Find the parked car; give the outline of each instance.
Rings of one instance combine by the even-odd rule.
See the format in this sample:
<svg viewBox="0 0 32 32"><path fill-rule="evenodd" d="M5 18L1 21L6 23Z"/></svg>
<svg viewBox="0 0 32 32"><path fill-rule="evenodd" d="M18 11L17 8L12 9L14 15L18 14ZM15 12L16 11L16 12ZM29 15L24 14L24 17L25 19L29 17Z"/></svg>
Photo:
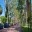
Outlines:
<svg viewBox="0 0 32 32"><path fill-rule="evenodd" d="M10 25L13 26L13 23Z"/></svg>
<svg viewBox="0 0 32 32"><path fill-rule="evenodd" d="M9 24L8 23L4 23L4 28L8 28L9 26Z"/></svg>
<svg viewBox="0 0 32 32"><path fill-rule="evenodd" d="M14 26L12 22L10 25L10 26Z"/></svg>
<svg viewBox="0 0 32 32"><path fill-rule="evenodd" d="M3 29L3 24L0 23L0 30Z"/></svg>

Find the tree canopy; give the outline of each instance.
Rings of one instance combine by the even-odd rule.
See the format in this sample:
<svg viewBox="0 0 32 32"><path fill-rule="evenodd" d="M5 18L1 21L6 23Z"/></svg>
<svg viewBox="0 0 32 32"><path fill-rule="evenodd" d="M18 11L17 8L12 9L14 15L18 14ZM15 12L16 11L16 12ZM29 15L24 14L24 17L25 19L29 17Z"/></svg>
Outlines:
<svg viewBox="0 0 32 32"><path fill-rule="evenodd" d="M2 6L0 4L0 16L2 13Z"/></svg>

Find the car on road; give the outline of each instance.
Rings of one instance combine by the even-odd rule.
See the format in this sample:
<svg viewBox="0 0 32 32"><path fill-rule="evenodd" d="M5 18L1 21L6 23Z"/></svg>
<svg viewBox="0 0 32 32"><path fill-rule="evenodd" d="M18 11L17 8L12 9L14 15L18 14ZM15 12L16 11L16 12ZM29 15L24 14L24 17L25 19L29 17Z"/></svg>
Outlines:
<svg viewBox="0 0 32 32"><path fill-rule="evenodd" d="M3 29L3 24L0 23L0 30Z"/></svg>
<svg viewBox="0 0 32 32"><path fill-rule="evenodd" d="M8 23L4 23L4 28L8 28L9 26L9 24Z"/></svg>

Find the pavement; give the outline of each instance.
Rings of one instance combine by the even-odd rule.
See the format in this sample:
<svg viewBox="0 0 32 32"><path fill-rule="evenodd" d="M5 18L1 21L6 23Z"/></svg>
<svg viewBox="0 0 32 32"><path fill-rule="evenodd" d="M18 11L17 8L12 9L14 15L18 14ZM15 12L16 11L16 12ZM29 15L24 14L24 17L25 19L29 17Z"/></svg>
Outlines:
<svg viewBox="0 0 32 32"><path fill-rule="evenodd" d="M22 28L20 27L20 23L17 23L17 24L8 28L3 28L5 29L0 30L0 32L23 32Z"/></svg>

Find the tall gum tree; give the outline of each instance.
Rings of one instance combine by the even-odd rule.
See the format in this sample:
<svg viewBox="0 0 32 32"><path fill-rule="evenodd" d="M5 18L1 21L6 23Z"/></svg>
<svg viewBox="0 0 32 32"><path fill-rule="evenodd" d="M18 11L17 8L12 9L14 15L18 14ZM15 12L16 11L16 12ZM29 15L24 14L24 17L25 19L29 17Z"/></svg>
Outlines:
<svg viewBox="0 0 32 32"><path fill-rule="evenodd" d="M18 0L18 5L17 9L20 14L19 15L20 20L23 24L23 21L21 19L23 13L22 13L24 8L23 7L24 2L25 4L25 0Z"/></svg>

